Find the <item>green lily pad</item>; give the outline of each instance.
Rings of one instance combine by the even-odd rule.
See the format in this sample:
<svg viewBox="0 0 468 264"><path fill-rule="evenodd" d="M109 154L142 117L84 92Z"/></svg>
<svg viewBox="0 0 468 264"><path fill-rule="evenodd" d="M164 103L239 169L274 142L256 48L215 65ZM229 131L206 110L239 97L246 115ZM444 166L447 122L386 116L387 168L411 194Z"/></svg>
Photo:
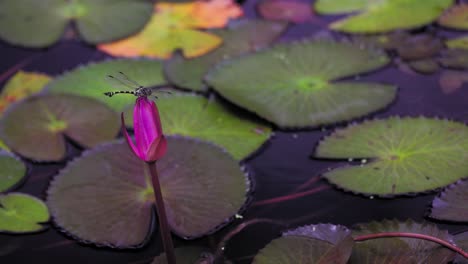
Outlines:
<svg viewBox="0 0 468 264"><path fill-rule="evenodd" d="M206 259L209 255L210 254L206 252L206 249L199 247L182 247L180 248L176 248L175 250L176 260L178 264L192 264L196 263L196 264L200 263L201 264L206 263L204 262L200 262ZM167 264L166 255L167 254L163 253L155 258L151 264ZM211 263L212 262L205 262L207 263Z"/></svg>
<svg viewBox="0 0 468 264"><path fill-rule="evenodd" d="M129 95L117 95L111 98L104 95L105 92L124 90L133 90L137 87L129 87L124 85L120 85L110 81L106 76L116 74L123 71L127 76L141 85L149 87L162 85L166 83L162 70L162 65L160 61L148 60L142 59L138 60L126 59L120 59L118 60L112 60L99 63L93 63L78 68L54 79L47 87L48 91L55 93L68 93L95 98L96 99L107 104L116 111L122 111L128 106L134 104L136 97Z"/></svg>
<svg viewBox="0 0 468 264"><path fill-rule="evenodd" d="M0 4L0 38L10 43L30 47L48 47L59 40L69 22L74 21L80 34L86 42L93 44L110 41L121 38L136 32L144 26L152 14L152 6L151 1L143 0L121 0L117 2L106 0L77 0L73 1L61 0L2 0Z"/></svg>
<svg viewBox="0 0 468 264"><path fill-rule="evenodd" d="M49 189L47 202L57 225L79 239L97 244L123 248L139 246L145 243L145 237L151 237L153 212L152 207L154 199L149 173L146 164L134 155L125 142L121 142L103 145L86 152L70 164L55 177ZM241 208L246 200L249 184L236 161L218 147L198 140L168 136L168 153L157 163L169 224L174 233L185 238L195 238L213 232L227 223Z"/></svg>
<svg viewBox="0 0 468 264"><path fill-rule="evenodd" d="M7 191L11 189L20 183L25 176L27 171L25 164L13 154L3 150L1 150L0 153L0 193Z"/></svg>
<svg viewBox="0 0 468 264"><path fill-rule="evenodd" d="M399 237L393 238L379 238L356 242L350 259L350 264L369 264L374 263L385 264L404 263L437 264L450 262L455 256L454 252L437 243L422 239ZM432 236L452 243L452 238L447 231L438 229L436 225L428 223L417 223L411 220L403 222L399 222L395 220L385 220L381 222L373 222L357 225L357 231L353 232L354 239L362 235L390 232L422 234Z"/></svg>
<svg viewBox="0 0 468 264"><path fill-rule="evenodd" d="M271 128L263 124L240 117L218 102L205 99L204 97L192 95L174 95L174 96L158 98L157 102L165 135L179 135L193 137L212 142L226 149L235 159L240 160L246 157L260 147L272 134ZM126 115L128 119L127 124L132 124L131 117L131 108Z"/></svg>
<svg viewBox="0 0 468 264"><path fill-rule="evenodd" d="M383 108L393 101L396 94L396 87L391 85L348 81L334 81L350 76L375 70L387 64L388 58L380 52L361 49L351 44L328 41L307 41L284 44L280 44L268 49L246 56L221 63L210 72L206 78L207 82L223 96L236 104L249 110L281 127L288 128L311 127L353 119Z"/></svg>
<svg viewBox="0 0 468 264"><path fill-rule="evenodd" d="M467 251L468 249L468 232L465 232L457 234L454 236L454 240L457 246L461 247L463 250ZM468 259L467 259L460 255L457 255L454 261L455 264L468 264Z"/></svg>
<svg viewBox="0 0 468 264"><path fill-rule="evenodd" d="M327 263L346 264L351 254L352 248L354 243L349 230L342 226L327 224L320 224L301 227L291 231L285 232L281 238L276 239L271 242L255 256L253 264L285 264L289 263L304 264L325 264Z"/></svg>
<svg viewBox="0 0 468 264"><path fill-rule="evenodd" d="M357 12L357 14L352 16L335 22L330 25L331 29L352 33L376 33L392 31L398 29L410 29L422 26L436 20L445 10L453 4L453 0L426 0L422 6L420 0L407 0L403 1L385 0L378 1L368 0L319 0L315 2L315 9L318 13L325 14L339 14L344 13Z"/></svg>
<svg viewBox="0 0 468 264"><path fill-rule="evenodd" d="M406 118L393 117L383 120L367 121L358 125L352 125L346 128L337 130L323 140L318 146L314 157L332 159L341 159L364 158L363 162L357 166L346 166L326 172L323 176L332 183L343 189L358 193L383 196L389 196L412 193L425 192L446 186L468 175L468 127L461 123L452 121L426 118Z"/></svg>
<svg viewBox="0 0 468 264"><path fill-rule="evenodd" d="M446 46L450 49L468 49L468 36L463 36L461 37L450 39L445 42Z"/></svg>
<svg viewBox="0 0 468 264"><path fill-rule="evenodd" d="M462 181L446 188L440 195L434 199L432 203L432 207L430 217L435 219L453 221L464 222L468 222L468 181Z"/></svg>
<svg viewBox="0 0 468 264"><path fill-rule="evenodd" d="M30 97L8 108L0 122L0 135L5 142L12 150L27 158L38 161L59 161L65 157L66 149L64 135L70 138L82 146L87 147L92 147L100 143L113 139L118 133L120 124L117 113L113 111L105 105L89 98L63 94L48 94Z"/></svg>
<svg viewBox="0 0 468 264"><path fill-rule="evenodd" d="M206 91L207 88L203 81L204 76L212 66L225 59L237 56L244 53L266 46L279 36L286 28L287 24L278 22L271 22L260 20L243 20L235 23L230 23L227 29L212 30L212 32L223 39L223 45L204 56L192 59L186 59L180 54L173 56L173 58L165 63L164 67L166 75L169 81L175 85L182 88L198 91Z"/></svg>
<svg viewBox="0 0 468 264"><path fill-rule="evenodd" d="M459 30L468 30L468 4L462 3L461 4L453 6L438 19L438 23L442 26Z"/></svg>
<svg viewBox="0 0 468 264"><path fill-rule="evenodd" d="M4 232L11 233L23 233L36 232L45 228L40 224L49 221L49 213L46 205L40 200L30 195L19 193L10 193L6 195L0 195L0 233Z"/></svg>

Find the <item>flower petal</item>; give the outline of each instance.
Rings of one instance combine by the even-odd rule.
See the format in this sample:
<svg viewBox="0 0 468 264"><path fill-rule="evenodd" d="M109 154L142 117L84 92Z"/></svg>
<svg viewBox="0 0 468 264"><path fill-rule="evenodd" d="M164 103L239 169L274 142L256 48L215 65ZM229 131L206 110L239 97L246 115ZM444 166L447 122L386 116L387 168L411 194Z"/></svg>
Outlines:
<svg viewBox="0 0 468 264"><path fill-rule="evenodd" d="M164 156L167 150L167 141L163 134L159 137L153 141L151 145L146 154L146 161L150 162L159 160L162 156Z"/></svg>
<svg viewBox="0 0 468 264"><path fill-rule="evenodd" d="M129 135L126 129L124 118L124 114L122 111L121 116L122 130L125 138L128 144L135 155L141 159L143 159L144 158L142 154L139 150L134 144Z"/></svg>

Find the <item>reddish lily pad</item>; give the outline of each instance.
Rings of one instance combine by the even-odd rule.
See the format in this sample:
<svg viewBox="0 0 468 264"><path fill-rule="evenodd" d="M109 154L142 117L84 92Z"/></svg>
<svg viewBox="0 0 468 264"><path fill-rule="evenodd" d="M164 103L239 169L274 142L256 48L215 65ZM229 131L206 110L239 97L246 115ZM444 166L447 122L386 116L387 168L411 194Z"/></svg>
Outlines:
<svg viewBox="0 0 468 264"><path fill-rule="evenodd" d="M186 3L157 3L155 6L155 11L150 21L141 32L129 38L112 43L100 45L98 48L103 51L115 56L123 56L127 57L144 56L158 58L169 58L175 49L181 49L186 57L194 57L202 55L217 47L222 43L222 39L212 34L197 30L208 28L223 27L229 19L238 17L242 15L242 11L235 3L230 0L210 0L208 1L197 1Z"/></svg>
<svg viewBox="0 0 468 264"><path fill-rule="evenodd" d="M448 187L437 197L433 200L431 212L430 217L435 219L452 221L463 222L468 222L468 181L462 181Z"/></svg>
<svg viewBox="0 0 468 264"><path fill-rule="evenodd" d="M426 118L406 118L392 117L387 119L367 121L359 125L354 124L342 129L337 130L323 140L318 146L314 157L330 159L351 159L356 158L367 159L364 163L354 166L346 166L327 171L323 175L327 180L343 189L358 193L383 196L391 196L412 193L425 192L446 186L468 175L468 127L462 123L452 121Z"/></svg>
<svg viewBox="0 0 468 264"><path fill-rule="evenodd" d="M337 81L343 78L375 70L382 67L388 63L388 57L377 51L362 49L352 44L329 41L304 41L300 42L278 44L271 48L249 55L222 62L212 69L206 78L207 83L223 96L234 103L249 110L281 127L286 128L314 127L326 124L330 124L359 117L383 108L394 100L396 93L396 87L391 85L350 81Z"/></svg>
<svg viewBox="0 0 468 264"><path fill-rule="evenodd" d="M119 85L109 81L107 76L116 74L123 71L128 77L142 85L147 87L165 85L166 81L163 75L162 68L162 63L158 61L142 59L120 59L118 60L113 60L97 63L91 63L85 66L81 66L54 79L47 87L48 91L54 93L63 93L72 94L94 98L108 105L113 109L117 111L122 111L129 106L134 104L136 98L131 95L121 95L110 98L104 95L105 92L109 92L123 90L134 90L135 87L130 87L123 85Z"/></svg>
<svg viewBox="0 0 468 264"><path fill-rule="evenodd" d="M325 14L337 14L355 12L358 14L352 16L335 22L330 25L331 29L352 33L374 33L387 32L399 29L410 29L422 26L436 20L443 12L447 8L452 5L453 0L426 0L422 6L420 0L395 1L391 0L372 1L366 0L353 1L347 0L319 0L315 2L315 9L318 13Z"/></svg>
<svg viewBox="0 0 468 264"><path fill-rule="evenodd" d="M65 135L84 147L92 147L100 143L113 139L119 131L119 124L118 115L108 107L90 98L61 94L52 94L50 95L41 95L30 97L10 107L0 122L0 135L5 142L12 150L27 158L38 161L60 161L66 156Z"/></svg>
<svg viewBox="0 0 468 264"><path fill-rule="evenodd" d="M468 249L468 232L465 232L457 234L454 236L454 240L457 246L461 247L463 250L467 251ZM460 255L457 255L454 261L455 264L468 264L468 259L467 259Z"/></svg>
<svg viewBox="0 0 468 264"><path fill-rule="evenodd" d="M448 10L439 18L438 23L443 26L455 29L462 30L468 30L468 4L462 3L457 5L453 6Z"/></svg>
<svg viewBox="0 0 468 264"><path fill-rule="evenodd" d="M212 32L224 40L224 43L217 49L199 58L189 59L185 58L180 54L176 55L164 64L165 73L169 81L175 85L182 88L198 91L206 91L207 87L203 81L203 78L210 68L217 63L221 62L222 60L238 56L243 53L255 50L266 46L279 36L286 28L286 24L278 22L271 22L260 20L242 20L234 23L230 23L227 29L222 29L212 30Z"/></svg>
<svg viewBox="0 0 468 264"><path fill-rule="evenodd" d="M2 113L9 105L26 97L40 92L51 79L48 75L37 73L32 73L20 71L10 78L3 88L0 95L0 113Z"/></svg>
<svg viewBox="0 0 468 264"><path fill-rule="evenodd" d="M9 233L25 233L36 232L44 229L44 226L40 224L49 221L49 212L44 202L30 195L19 193L10 193L6 195L0 195L0 233L6 232Z"/></svg>
<svg viewBox="0 0 468 264"><path fill-rule="evenodd" d="M376 263L383 264L406 263L414 263L437 264L450 262L454 258L455 253L441 245L437 243L422 239L399 237L393 238L379 238L356 242L350 259L350 264L372 264ZM352 233L354 238L364 235L388 232L411 233L422 234L432 236L452 243L452 237L447 231L438 229L436 225L428 223L417 223L411 220L403 222L399 222L395 220L385 220L381 222L372 222L358 225L356 231Z"/></svg>
<svg viewBox="0 0 468 264"><path fill-rule="evenodd" d="M290 22L299 23L305 22L311 19L313 15L312 8L309 3L303 1L297 0L262 0L257 6L258 11L262 17L269 20L284 21Z"/></svg>
<svg viewBox="0 0 468 264"><path fill-rule="evenodd" d="M281 264L293 263L302 264L325 264L327 263L346 264L351 254L352 248L354 243L349 230L342 226L327 224L320 224L301 227L284 233L282 237L271 242L255 256L253 264L268 264L272 263Z"/></svg>
<svg viewBox="0 0 468 264"><path fill-rule="evenodd" d="M212 254L207 253L206 249L199 247L183 247L177 248L175 250L176 259L178 264L195 264L193 263L200 264L207 263L207 264L211 263L208 258ZM166 256L165 252L155 258L151 264L167 264ZM205 260L207 262L201 262Z"/></svg>
<svg viewBox="0 0 468 264"><path fill-rule="evenodd" d="M147 237L151 237L153 206L154 197L146 164L135 156L124 141L103 145L86 152L70 164L55 177L49 189L47 202L57 225L79 239L97 244L125 248L139 246L145 243ZM245 202L249 187L249 183L236 161L218 147L198 140L168 136L168 152L157 164L169 223L174 233L185 238L195 238L213 232L227 223L241 208Z"/></svg>
<svg viewBox="0 0 468 264"><path fill-rule="evenodd" d="M13 154L2 150L0 153L0 193L7 191L18 185L22 181L26 174L27 169L24 163Z"/></svg>
<svg viewBox="0 0 468 264"><path fill-rule="evenodd" d="M146 23L150 17L151 13L151 1L145 0L125 0L115 1L111 3L107 0L77 0L73 1L61 0L2 0L0 3L0 38L10 43L31 47L46 47L58 41L62 35L67 25L73 20L76 24L79 33L85 41L92 44L115 40L124 37L140 30Z"/></svg>
<svg viewBox="0 0 468 264"><path fill-rule="evenodd" d="M464 71L445 70L447 71L442 72L442 73L439 80L439 84L444 94L451 94L459 90L463 85L463 84L468 83L468 73Z"/></svg>

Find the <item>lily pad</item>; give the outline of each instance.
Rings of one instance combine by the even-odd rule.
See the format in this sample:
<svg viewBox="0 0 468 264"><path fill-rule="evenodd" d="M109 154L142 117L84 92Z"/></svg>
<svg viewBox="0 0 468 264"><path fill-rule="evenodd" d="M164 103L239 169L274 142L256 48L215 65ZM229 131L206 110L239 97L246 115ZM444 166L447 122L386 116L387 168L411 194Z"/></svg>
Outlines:
<svg viewBox="0 0 468 264"><path fill-rule="evenodd" d="M38 48L50 46L59 40L69 22L74 21L80 34L86 42L93 44L110 41L124 37L140 30L147 22L150 17L152 9L151 1L145 0L121 0L117 2L105 0L78 0L74 1L60 0L46 0L42 1L32 0L2 0L0 4L0 37L9 43Z"/></svg>
<svg viewBox="0 0 468 264"><path fill-rule="evenodd" d="M392 117L384 120L367 121L358 125L352 125L346 128L337 130L320 142L315 153L315 157L331 159L343 159L362 158L366 160L359 165L341 167L324 173L323 177L339 187L353 192L371 195L389 196L430 191L450 184L468 175L468 127L461 123L452 121L426 118L406 118Z"/></svg>
<svg viewBox="0 0 468 264"><path fill-rule="evenodd" d="M257 9L261 16L266 19L271 20L299 23L305 22L311 19L313 15L312 8L309 3L303 1L297 0L263 0L257 5Z"/></svg>
<svg viewBox="0 0 468 264"><path fill-rule="evenodd" d="M9 105L26 97L40 92L51 79L48 75L37 73L31 73L22 71L18 71L14 76L10 78L3 88L0 95L0 113L2 113Z"/></svg>
<svg viewBox="0 0 468 264"><path fill-rule="evenodd" d="M319 224L301 227L291 231L285 232L281 238L276 239L271 242L255 256L253 263L256 264L284 264L288 263L307 264L325 264L327 263L346 264L351 254L352 248L354 243L349 230L342 226L338 226L329 224Z"/></svg>
<svg viewBox="0 0 468 264"><path fill-rule="evenodd" d="M154 199L149 173L146 164L134 156L124 141L103 145L86 152L70 164L55 177L49 189L47 202L57 225L78 239L97 244L125 248L139 246L145 243L145 238L151 237L153 212L152 207ZM249 184L236 161L218 147L197 140L168 136L168 152L157 164L169 223L174 233L185 238L195 238L213 232L227 223L241 208L246 200Z"/></svg>
<svg viewBox="0 0 468 264"><path fill-rule="evenodd" d="M0 153L0 193L7 191L11 189L20 183L26 174L27 169L24 163L11 153L2 150Z"/></svg>
<svg viewBox="0 0 468 264"><path fill-rule="evenodd" d="M438 19L438 23L443 26L446 27L454 29L463 30L468 30L468 4L462 3L457 5L453 6L448 10Z"/></svg>
<svg viewBox="0 0 468 264"><path fill-rule="evenodd" d="M358 12L354 15L335 22L330 25L331 29L352 33L378 33L392 31L398 29L410 29L419 27L430 23L438 18L445 10L453 4L453 0L426 0L422 6L420 0L409 0L403 1L383 0L379 1L365 0L352 1L348 0L319 0L315 2L315 9L318 13L325 14L339 14L343 13Z"/></svg>
<svg viewBox="0 0 468 264"><path fill-rule="evenodd" d="M464 71L446 70L447 71L443 71L440 77L439 81L439 85L441 88L443 93L446 94L450 94L454 93L460 89L463 85L464 83L468 83L468 73Z"/></svg>
<svg viewBox="0 0 468 264"><path fill-rule="evenodd" d="M199 247L183 247L179 248L175 249L176 260L178 264L196 264L200 263L201 264L206 263L204 262L199 262L205 259L205 257L210 253L206 253L206 249ZM167 264L167 262L165 253L163 253L155 258L151 264ZM212 262L205 262L207 263L211 263Z"/></svg>
<svg viewBox="0 0 468 264"><path fill-rule="evenodd" d="M123 71L127 76L140 84L147 87L164 85L166 82L163 75L162 68L162 64L160 61L146 60L118 59L120 60L112 60L99 63L92 63L85 66L79 67L56 78L45 88L52 93L61 93L74 94L82 96L91 97L105 103L117 111L122 111L127 107L134 104L136 97L129 95L121 95L110 98L104 95L105 92L124 90L133 90L137 87L130 87L123 85L117 85L109 81L106 77Z"/></svg>
<svg viewBox="0 0 468 264"><path fill-rule="evenodd" d="M435 55L443 48L443 44L440 39L428 34L420 34L415 36L407 37L397 48L398 55L405 60L417 60L426 59L431 57Z"/></svg>
<svg viewBox="0 0 468 264"><path fill-rule="evenodd" d="M227 99L284 128L311 127L348 120L365 115L383 108L394 100L397 87L390 85L349 81L334 81L350 76L371 71L381 67L388 63L388 59L384 54L374 51L361 49L351 44L328 41L307 41L281 44L268 49L219 64L207 75L206 82Z"/></svg>
<svg viewBox="0 0 468 264"><path fill-rule="evenodd" d="M430 217L435 219L453 221L464 222L468 222L468 181L462 181L448 187L437 197L433 200L432 204L432 208L431 212Z"/></svg>
<svg viewBox="0 0 468 264"><path fill-rule="evenodd" d="M408 64L411 68L413 70L419 73L424 74L432 74L438 71L439 69L439 65L436 60L431 58L426 58L428 59L415 60L408 62Z"/></svg>
<svg viewBox="0 0 468 264"><path fill-rule="evenodd" d="M271 128L263 124L240 117L218 102L205 99L204 97L192 95L179 95L158 99L157 103L161 117L164 133L167 135L177 135L193 137L212 142L226 149L235 159L240 160L246 157L260 147L272 134ZM133 124L130 120L126 124ZM132 117L130 113L125 116Z"/></svg>
<svg viewBox="0 0 468 264"><path fill-rule="evenodd" d="M450 262L454 258L455 253L437 243L422 239L401 237L393 238L379 238L356 242L350 259L350 264L369 264L377 263L381 264L400 263L412 263L437 264ZM388 232L409 233L421 234L435 237L452 243L452 238L447 231L438 229L436 225L428 223L417 223L411 220L403 222L399 222L395 220L385 220L381 222L373 222L357 225L357 231L353 232L353 236L355 239L361 235L365 235Z"/></svg>
<svg viewBox="0 0 468 264"><path fill-rule="evenodd" d="M468 232L465 232L457 234L454 236L454 240L457 246L461 247L463 250L467 251L468 249ZM454 261L455 264L468 264L468 259L465 258L460 255L457 255Z"/></svg>
<svg viewBox="0 0 468 264"><path fill-rule="evenodd" d="M45 228L40 224L49 221L49 213L46 205L40 200L30 195L19 193L10 193L6 195L0 195L0 233L4 232L11 233L23 233L36 232Z"/></svg>
<svg viewBox="0 0 468 264"><path fill-rule="evenodd" d="M439 63L443 66L447 68L456 69L468 69L468 50L466 49L449 49L441 52L441 56L439 59Z"/></svg>
<svg viewBox="0 0 468 264"><path fill-rule="evenodd" d="M205 32L196 29L200 29L222 27L227 23L229 19L238 17L242 15L242 10L231 0L222 1L212 0L207 1L197 1L185 3L157 3L155 6L155 11L150 21L142 31L132 37L112 43L100 45L98 48L103 51L115 56L123 56L127 57L144 56L158 58L170 58L174 50L181 49L186 57L194 57L202 55L210 51L218 46L222 43L222 39L215 35Z"/></svg>
<svg viewBox="0 0 468 264"><path fill-rule="evenodd" d="M189 59L184 58L181 54L177 54L164 64L165 73L169 81L175 85L182 88L198 91L206 91L207 87L203 81L203 78L210 68L217 63L225 59L231 58L247 52L255 50L266 46L279 36L286 28L286 24L278 22L270 22L262 20L242 20L234 23L230 23L228 29L222 29L212 30L213 33L224 40L223 45L211 52L199 58Z"/></svg>
<svg viewBox="0 0 468 264"><path fill-rule="evenodd" d="M61 94L50 94L30 97L12 106L5 112L4 117L0 121L0 135L5 142L12 150L27 158L38 161L58 161L63 159L66 154L65 135L84 147L92 147L100 143L113 139L119 131L119 124L118 115L108 107L90 98Z"/></svg>
<svg viewBox="0 0 468 264"><path fill-rule="evenodd" d="M455 38L447 40L446 42L446 46L451 49L463 49L468 50L468 36L463 36L461 37Z"/></svg>

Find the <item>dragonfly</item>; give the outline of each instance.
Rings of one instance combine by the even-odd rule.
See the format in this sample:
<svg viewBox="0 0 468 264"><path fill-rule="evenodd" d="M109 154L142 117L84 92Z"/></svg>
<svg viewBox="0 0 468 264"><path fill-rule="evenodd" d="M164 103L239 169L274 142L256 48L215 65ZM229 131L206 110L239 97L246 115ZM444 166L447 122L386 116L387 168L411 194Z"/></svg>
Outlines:
<svg viewBox="0 0 468 264"><path fill-rule="evenodd" d="M127 76L127 75L120 71L117 76L111 75L107 75L107 78L113 82L122 85L133 90L125 90L105 92L104 95L111 97L117 94L131 94L138 97L148 97L152 96L157 99L158 97L152 93L157 92L162 92L166 93L171 94L171 92L162 90L160 90L168 87L165 85L161 85L150 87L146 87L138 83Z"/></svg>

